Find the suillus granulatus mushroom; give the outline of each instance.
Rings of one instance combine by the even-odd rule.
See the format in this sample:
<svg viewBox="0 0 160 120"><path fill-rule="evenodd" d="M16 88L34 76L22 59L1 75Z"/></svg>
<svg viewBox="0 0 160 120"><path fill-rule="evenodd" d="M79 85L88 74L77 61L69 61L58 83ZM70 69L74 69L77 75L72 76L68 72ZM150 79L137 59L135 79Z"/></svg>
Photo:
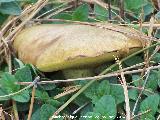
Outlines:
<svg viewBox="0 0 160 120"><path fill-rule="evenodd" d="M101 27L87 25L77 24L42 24L44 25L39 25L24 29L17 36L14 41L14 47L18 54L19 59L20 59L25 63L30 63L36 66L40 70L44 72L50 72L62 70L66 77L73 78L80 77L82 73L88 76L91 76L90 72L92 68L105 62L114 60L114 56L122 57L126 55L130 54L142 48L143 43L139 36L142 35L137 31L131 28L110 24L105 24L104 26L114 30L105 29ZM135 36L123 34L122 32L127 32ZM79 74L77 77L77 73Z"/></svg>

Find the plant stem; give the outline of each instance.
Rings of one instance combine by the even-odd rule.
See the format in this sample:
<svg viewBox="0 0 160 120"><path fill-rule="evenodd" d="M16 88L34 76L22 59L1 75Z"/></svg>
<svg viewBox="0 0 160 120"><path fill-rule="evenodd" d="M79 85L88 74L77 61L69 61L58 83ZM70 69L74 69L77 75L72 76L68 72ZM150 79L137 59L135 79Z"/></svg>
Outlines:
<svg viewBox="0 0 160 120"><path fill-rule="evenodd" d="M119 68L121 72L122 88L123 87L125 99L126 109L126 120L130 120L131 116L130 115L130 111L129 98L128 94L127 83L125 78L124 73L122 70L122 65L120 61L118 59L117 62L119 66Z"/></svg>
<svg viewBox="0 0 160 120"><path fill-rule="evenodd" d="M111 14L112 16L111 7L111 0L108 0L108 11L109 15L108 13L108 19L111 20L112 18Z"/></svg>
<svg viewBox="0 0 160 120"><path fill-rule="evenodd" d="M17 108L16 102L13 100L12 99L13 110L15 119L18 120L19 120L19 118Z"/></svg>
<svg viewBox="0 0 160 120"><path fill-rule="evenodd" d="M147 109L149 110L144 111L146 112L140 113L132 117L131 120L134 120L136 118L148 113L149 112L151 112L151 109ZM157 120L159 120L158 118Z"/></svg>
<svg viewBox="0 0 160 120"><path fill-rule="evenodd" d="M31 120L32 112L33 111L34 99L35 95L36 87L34 84L32 91L32 94L30 106L28 117L28 119L26 120Z"/></svg>
<svg viewBox="0 0 160 120"><path fill-rule="evenodd" d="M150 70L148 70L146 71L146 75L147 75L142 88L143 88L140 92L140 93L133 108L132 115L133 117L134 115L134 113L137 107L139 101L144 90L148 80L150 74Z"/></svg>
<svg viewBox="0 0 160 120"><path fill-rule="evenodd" d="M120 0L119 2L119 6L120 10L119 13L122 19L126 18L125 17L124 8L124 0Z"/></svg>
<svg viewBox="0 0 160 120"><path fill-rule="evenodd" d="M89 82L84 86L75 94L64 104L48 119L51 120L58 114L60 113L58 112L61 112L64 108L68 106L69 104L70 103L84 91L90 86L97 80L98 80L100 79L95 79ZM150 46L136 52L132 54L127 57L122 59L121 62L121 63L130 58L140 53L144 52L144 51L149 49L158 45L160 45L160 43L155 43L157 44L154 44ZM112 65L105 70L101 73L98 75L103 75L110 71L112 69L117 66L117 63L116 63Z"/></svg>
<svg viewBox="0 0 160 120"><path fill-rule="evenodd" d="M17 109L16 100L15 102L12 98L11 102L12 101L13 110L14 116L16 120L19 120L19 117ZM12 67L11 54L9 50L8 53L8 63L9 73L12 74Z"/></svg>

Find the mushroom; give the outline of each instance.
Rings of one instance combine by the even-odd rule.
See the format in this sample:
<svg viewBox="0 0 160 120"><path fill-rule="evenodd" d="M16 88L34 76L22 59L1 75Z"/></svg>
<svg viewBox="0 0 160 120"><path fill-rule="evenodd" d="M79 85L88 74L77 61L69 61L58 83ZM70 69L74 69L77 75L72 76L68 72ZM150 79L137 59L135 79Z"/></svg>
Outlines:
<svg viewBox="0 0 160 120"><path fill-rule="evenodd" d="M77 73L79 78L82 74L84 76L89 76L94 75L90 72L93 67L97 66L103 63L114 60L115 56L123 57L136 51L143 47L143 42L144 41L140 40L141 33L133 29L116 25L110 24L105 24L104 26L110 29L103 29L105 28L95 26L78 24L45 24L41 25L38 25L22 30L17 36L14 41L14 48L17 52L20 59L25 63L30 63L36 66L40 70L44 72L51 72L55 71L62 70L67 78L73 78L77 77ZM134 36L124 34L122 32L126 33L134 34ZM123 31L119 33L118 31Z"/></svg>

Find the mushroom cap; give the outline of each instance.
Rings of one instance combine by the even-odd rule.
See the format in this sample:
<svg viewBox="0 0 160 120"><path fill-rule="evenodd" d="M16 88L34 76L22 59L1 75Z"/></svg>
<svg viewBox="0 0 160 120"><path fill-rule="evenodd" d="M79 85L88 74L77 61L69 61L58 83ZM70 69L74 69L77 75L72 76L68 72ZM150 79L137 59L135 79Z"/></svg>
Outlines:
<svg viewBox="0 0 160 120"><path fill-rule="evenodd" d="M101 64L107 61L115 60L114 59L115 56L121 57L127 54L130 54L142 48L143 44L142 40L140 40L140 33L133 29L116 25L110 24L105 24L105 27L111 28L120 31L128 32L134 34L134 37L117 32L113 30L104 29L102 28L88 25L72 24L45 24L43 25L39 25L24 29L17 36L14 41L14 48L18 53L18 57L25 63L30 63L36 66L40 70L45 72L49 72L71 68L80 67L93 66Z"/></svg>

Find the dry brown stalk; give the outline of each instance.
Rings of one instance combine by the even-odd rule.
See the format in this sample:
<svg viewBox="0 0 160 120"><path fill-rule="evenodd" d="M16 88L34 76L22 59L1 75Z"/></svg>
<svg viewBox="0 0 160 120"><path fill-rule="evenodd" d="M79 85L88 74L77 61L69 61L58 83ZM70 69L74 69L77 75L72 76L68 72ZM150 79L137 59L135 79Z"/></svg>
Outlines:
<svg viewBox="0 0 160 120"><path fill-rule="evenodd" d="M140 113L132 117L131 120L135 120L134 119L143 115L151 111L151 109L148 110L144 111L146 112ZM159 120L158 118L157 120Z"/></svg>
<svg viewBox="0 0 160 120"><path fill-rule="evenodd" d="M146 79L145 77L144 83L142 87L143 88L140 92L135 104L133 108L132 115L134 118L134 114L137 107L138 103L141 98L141 94L142 95L148 80L150 73L150 69L148 69L145 73Z"/></svg>
<svg viewBox="0 0 160 120"><path fill-rule="evenodd" d="M80 89L82 87L78 85L76 86L69 86L69 88L68 88L63 92L55 96L54 95L54 99L57 99L69 94L70 94Z"/></svg>
<svg viewBox="0 0 160 120"><path fill-rule="evenodd" d="M31 120L32 112L33 110L34 100L36 88L35 84L32 89L32 94L30 106L29 110L28 119L26 120Z"/></svg>
<svg viewBox="0 0 160 120"><path fill-rule="evenodd" d="M122 83L121 82L124 92L125 99L126 109L126 120L130 120L131 119L130 110L129 100L128 91L127 83L125 78L124 73L122 70L122 65L120 61L119 60L118 58L116 62L118 63L120 71L122 71L120 73L121 77Z"/></svg>
<svg viewBox="0 0 160 120"><path fill-rule="evenodd" d="M50 14L44 18L48 19L53 16L62 12L68 9L73 7L73 5L69 5L71 6L68 6L64 8L62 8L58 10L57 11L52 13L53 14Z"/></svg>
<svg viewBox="0 0 160 120"><path fill-rule="evenodd" d="M4 113L3 114L3 109L4 108L0 107L0 120L5 120Z"/></svg>

